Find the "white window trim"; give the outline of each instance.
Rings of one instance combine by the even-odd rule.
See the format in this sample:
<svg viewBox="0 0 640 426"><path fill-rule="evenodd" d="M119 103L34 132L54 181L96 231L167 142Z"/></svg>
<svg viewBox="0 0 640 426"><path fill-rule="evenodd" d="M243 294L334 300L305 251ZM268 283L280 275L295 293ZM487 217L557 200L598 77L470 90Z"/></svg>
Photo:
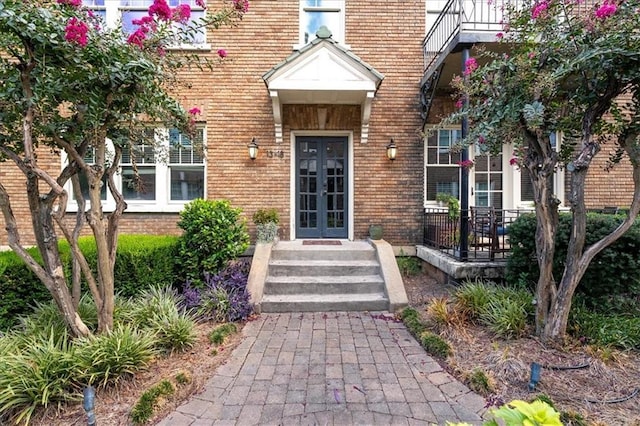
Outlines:
<svg viewBox="0 0 640 426"><path fill-rule="evenodd" d="M437 200L427 200L427 167L429 167L428 158L428 140L429 136L427 134L423 141L423 208L430 208L439 207ZM452 131L450 130L460 131L460 126L450 126L443 128L433 128L429 129L427 133L432 132L432 131L437 133L441 130ZM448 165L443 165L443 167L456 167L459 169L461 166L458 164L453 163ZM433 166L438 166L436 165L430 165Z"/></svg>
<svg viewBox="0 0 640 426"><path fill-rule="evenodd" d="M121 6L122 0L104 0L104 6L97 7L85 6L89 9L105 10L105 22L108 28L117 28L121 21L122 14L122 10L146 10L148 6L143 7L129 6ZM178 46L171 46L166 49L168 50L204 51L211 51L212 48L210 44L206 42L207 36L206 28L204 32L205 43L189 44L181 44ZM192 10L207 13L207 10L197 7L192 6Z"/></svg>
<svg viewBox="0 0 640 426"><path fill-rule="evenodd" d="M346 16L345 12L346 6L346 0L339 0L341 3L340 7L322 7L306 6L303 4L305 0L299 0L299 20L298 43L293 45L293 50L299 50L308 43L304 43L304 30L302 27L305 11L317 11L338 12L340 16L341 26L341 34L336 34L332 29L332 39L337 42L343 47L350 50L350 46L346 44Z"/></svg>
<svg viewBox="0 0 640 426"><path fill-rule="evenodd" d="M127 206L126 213L176 213L182 211L185 205L193 200L171 200L171 165L168 158L164 161L157 156L155 165L156 171L155 179L156 187L156 200L136 200L126 199ZM168 129L155 129L156 141L162 141L159 145L159 150L163 150L168 147L169 140L168 135ZM69 195L67 212L78 212L78 204L73 198L72 184L69 180L65 186ZM103 211L108 212L115 210L115 200L107 188L107 199L102 202ZM204 176L203 198L207 199L207 164L206 157L203 153L204 160L202 164ZM113 178L115 184L122 192L122 162ZM113 143L107 138L107 158L113 158ZM203 150L206 154L206 127L197 127L203 131ZM68 157L64 150L61 156L61 169L67 164ZM90 201L86 200L88 210L90 207ZM174 166L189 166L182 164L174 164Z"/></svg>
<svg viewBox="0 0 640 426"><path fill-rule="evenodd" d="M503 165L506 169L511 171L511 176L502 183L504 187L503 191L513 197L510 201L514 208L521 209L534 209L534 201L523 201L521 191L522 172L519 167L509 164L509 160L513 157L514 153L512 144L504 147ZM564 207L565 193L565 175L564 168L558 168L554 175L554 193L561 203L559 207ZM559 152L562 144L563 136L562 132L556 132L556 151Z"/></svg>

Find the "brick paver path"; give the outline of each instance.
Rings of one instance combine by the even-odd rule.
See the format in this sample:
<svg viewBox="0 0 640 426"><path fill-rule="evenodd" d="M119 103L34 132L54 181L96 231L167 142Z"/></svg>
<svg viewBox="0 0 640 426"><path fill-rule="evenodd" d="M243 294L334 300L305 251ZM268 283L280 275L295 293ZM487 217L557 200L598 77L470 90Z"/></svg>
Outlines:
<svg viewBox="0 0 640 426"><path fill-rule="evenodd" d="M394 321L390 313L329 312L316 313L263 314L243 328L244 340L234 351L227 363L219 368L206 385L204 392L192 398L159 423L164 426L201 425L379 425L427 425L461 421L479 425L485 401L447 373L421 347L402 324Z"/></svg>

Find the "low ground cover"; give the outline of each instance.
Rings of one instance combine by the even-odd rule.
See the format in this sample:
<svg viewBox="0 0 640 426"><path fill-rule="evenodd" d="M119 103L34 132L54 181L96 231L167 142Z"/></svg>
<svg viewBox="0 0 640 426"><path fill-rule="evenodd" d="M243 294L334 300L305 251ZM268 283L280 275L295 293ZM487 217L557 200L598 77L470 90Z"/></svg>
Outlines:
<svg viewBox="0 0 640 426"><path fill-rule="evenodd" d="M411 306L424 330L436 335L450 346L451 354L445 357L435 354L435 358L454 375L487 399L487 409L517 399L529 401L536 397L548 398L563 415L564 424L577 425L640 425L640 414L637 409L640 398L640 372L640 347L633 337L640 326L630 317L623 323L613 318L589 317L591 322L576 319L587 312L581 307L575 310L572 322L572 336L563 343L555 345L545 344L531 334L530 300L512 289L500 295L500 299L511 299L502 306L490 300L491 291L483 290L481 283L473 283L461 293L459 287L440 285L425 272L412 276L404 275L405 285ZM529 389L531 366L534 362L542 366L540 379L533 390ZM492 317L501 317L501 322L494 323ZM617 340L612 336L626 336ZM526 319L522 328L522 317Z"/></svg>

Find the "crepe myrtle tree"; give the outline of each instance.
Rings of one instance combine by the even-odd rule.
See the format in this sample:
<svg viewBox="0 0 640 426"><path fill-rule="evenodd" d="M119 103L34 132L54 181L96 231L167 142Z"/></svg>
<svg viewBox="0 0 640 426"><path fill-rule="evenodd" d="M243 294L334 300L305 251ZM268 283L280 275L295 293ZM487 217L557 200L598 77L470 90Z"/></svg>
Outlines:
<svg viewBox="0 0 640 426"><path fill-rule="evenodd" d="M580 0L539 0L509 11L509 20L497 37L509 53L482 52L478 60L472 57L467 60L463 74L453 79L457 100L455 112L445 119L443 124L450 124L467 118L470 130L461 145L475 146L486 152L499 152L504 144L512 144L515 152L510 164L528 171L533 183L537 227L535 236L537 257L540 273L535 292L537 334L546 339L562 338L565 333L573 295L589 264L596 254L611 244L630 228L640 209L640 35L640 0L609 1L597 4ZM631 164L634 185L633 200L628 215L613 232L590 246L585 246L586 212L585 202L586 176L594 158L605 146L610 154L609 167L625 161ZM573 218L568 251L562 276L556 278L552 271L560 201L553 193L553 175L561 167L569 172L571 187L568 198ZM559 131L563 136L561 149L557 152L549 135Z"/></svg>
<svg viewBox="0 0 640 426"><path fill-rule="evenodd" d="M78 0L41 1L37 0L0 0L0 160L14 164L23 175L33 231L41 261L36 260L24 247L12 205L12 199L6 188L6 179L16 179L16 173L4 173L0 181L0 206L5 222L9 245L28 265L50 292L72 334L76 336L85 336L92 333L77 313L81 277L85 279L98 311L98 332L108 331L113 325L114 295L114 267L118 236L118 222L127 205L114 182L123 150L128 149L135 158L133 145L144 133L144 129L161 125L177 127L186 131L193 128L197 108L185 111L168 90L182 87L176 79L177 71L188 65L213 66L227 54L222 48L212 55L214 59L181 53L171 48L190 41L196 31L237 24L249 7L247 0L232 0L216 11L208 10L204 19L190 20L191 8L185 4L170 9L165 0L155 0L144 17L134 22L138 29L128 36L119 28L110 29ZM85 224L89 225L95 239L98 260L96 273L92 272L78 245L78 235ZM65 276L58 246L59 234L70 243L74 272L69 280ZM65 153L67 161L63 167L52 170L39 162L38 153L48 149L56 154ZM65 186L70 181L79 208L75 220L65 221L69 195ZM101 203L103 181L112 195L116 206L112 212L105 212ZM80 175L87 179L88 197L80 188ZM197 0L200 6L205 7L204 0Z"/></svg>

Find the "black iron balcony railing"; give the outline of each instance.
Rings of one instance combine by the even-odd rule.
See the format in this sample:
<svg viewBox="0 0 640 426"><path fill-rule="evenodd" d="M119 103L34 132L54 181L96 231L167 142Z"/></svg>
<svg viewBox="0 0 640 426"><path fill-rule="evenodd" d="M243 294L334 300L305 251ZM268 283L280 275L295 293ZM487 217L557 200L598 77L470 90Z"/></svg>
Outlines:
<svg viewBox="0 0 640 426"><path fill-rule="evenodd" d="M425 74L432 74L440 63L441 59L453 50L458 43L467 43L497 41L496 34L503 31L503 26L507 19L509 7L519 7L522 0L448 0L432 26L423 40L424 70ZM467 41L464 36L465 34L469 36Z"/></svg>
<svg viewBox="0 0 640 426"><path fill-rule="evenodd" d="M457 260L474 262L483 261L505 261L510 253L509 230L510 225L521 215L525 213L531 213L531 210L499 210L489 207L472 207L468 210L463 210L457 215L452 214L445 208L425 208L423 233L425 246L436 249L445 254ZM466 254L461 252L460 241L461 220L465 216L468 221L468 249Z"/></svg>

